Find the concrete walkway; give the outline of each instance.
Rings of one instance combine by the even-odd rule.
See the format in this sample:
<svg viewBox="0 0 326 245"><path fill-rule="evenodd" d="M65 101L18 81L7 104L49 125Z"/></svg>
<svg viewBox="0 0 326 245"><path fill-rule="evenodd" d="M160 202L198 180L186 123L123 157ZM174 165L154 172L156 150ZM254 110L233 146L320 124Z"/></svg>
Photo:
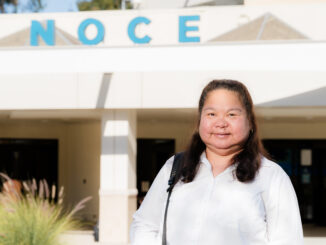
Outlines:
<svg viewBox="0 0 326 245"><path fill-rule="evenodd" d="M305 239L304 242L305 245L325 245L326 243L326 227L323 227L311 225L304 225L303 227Z"/></svg>
<svg viewBox="0 0 326 245"><path fill-rule="evenodd" d="M126 244L105 244L97 242L94 241L93 231L89 230L90 231L71 231L67 232L62 236L62 240L68 245L128 245ZM304 228L304 245L325 245L326 243L326 227L320 227L312 225L304 225L303 230Z"/></svg>
<svg viewBox="0 0 326 245"><path fill-rule="evenodd" d="M97 242L95 242L93 232L92 230L86 231L70 231L65 233L61 238L64 243L64 244L71 245L101 245Z"/></svg>

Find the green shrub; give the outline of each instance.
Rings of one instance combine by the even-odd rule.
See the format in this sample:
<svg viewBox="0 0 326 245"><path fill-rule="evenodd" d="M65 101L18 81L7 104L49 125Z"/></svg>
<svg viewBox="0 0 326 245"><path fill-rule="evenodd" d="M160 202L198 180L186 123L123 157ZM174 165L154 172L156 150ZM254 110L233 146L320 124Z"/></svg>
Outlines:
<svg viewBox="0 0 326 245"><path fill-rule="evenodd" d="M22 191L13 188L13 181L9 179L6 175L0 173L1 176L6 179L8 190L3 190L0 194L0 245L56 245L61 244L59 240L59 235L68 230L79 228L81 224L72 216L78 211L83 208L85 203L91 198L89 197L84 199L75 206L75 208L69 211L65 211L63 207L63 187L57 196L54 185L50 191L45 180L39 182L38 187L35 180L28 182L23 182Z"/></svg>

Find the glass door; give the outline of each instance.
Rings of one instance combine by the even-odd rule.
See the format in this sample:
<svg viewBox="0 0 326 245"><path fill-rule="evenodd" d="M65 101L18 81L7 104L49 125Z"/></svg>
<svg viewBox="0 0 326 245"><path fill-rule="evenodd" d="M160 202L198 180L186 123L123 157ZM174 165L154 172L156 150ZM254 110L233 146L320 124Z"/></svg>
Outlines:
<svg viewBox="0 0 326 245"><path fill-rule="evenodd" d="M277 162L285 171L289 175L297 195L302 219L303 223L313 223L319 225L326 225L326 153L326 140L264 140L263 142L265 147L271 156L273 160Z"/></svg>

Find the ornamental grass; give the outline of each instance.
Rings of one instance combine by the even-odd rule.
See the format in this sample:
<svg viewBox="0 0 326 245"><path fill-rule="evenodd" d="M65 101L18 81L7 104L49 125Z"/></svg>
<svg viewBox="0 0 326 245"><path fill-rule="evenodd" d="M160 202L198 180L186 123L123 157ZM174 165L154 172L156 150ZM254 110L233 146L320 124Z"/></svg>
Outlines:
<svg viewBox="0 0 326 245"><path fill-rule="evenodd" d="M3 185L3 189L0 195L0 245L60 245L62 244L59 238L62 233L66 231L80 228L81 224L74 218L74 214L83 208L85 204L91 197L81 200L73 209L66 211L63 206L63 188L61 188L58 195L54 185L50 190L46 181L42 180L37 184L35 180L24 182L19 186L18 182L10 179L7 175L0 173L0 175L5 181Z"/></svg>

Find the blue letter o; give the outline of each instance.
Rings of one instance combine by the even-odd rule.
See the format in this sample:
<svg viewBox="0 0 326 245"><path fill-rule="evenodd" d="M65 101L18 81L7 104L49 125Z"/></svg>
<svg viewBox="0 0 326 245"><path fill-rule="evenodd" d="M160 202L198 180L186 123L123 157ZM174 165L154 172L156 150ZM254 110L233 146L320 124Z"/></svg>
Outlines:
<svg viewBox="0 0 326 245"><path fill-rule="evenodd" d="M104 36L104 32L105 32L103 24L99 21L95 19L91 18L85 20L79 25L78 32L78 37L82 44L89 45L95 45L99 43L103 40ZM89 39L85 36L85 32L86 28L91 24L92 24L96 26L97 30L97 34L95 38L93 39Z"/></svg>

